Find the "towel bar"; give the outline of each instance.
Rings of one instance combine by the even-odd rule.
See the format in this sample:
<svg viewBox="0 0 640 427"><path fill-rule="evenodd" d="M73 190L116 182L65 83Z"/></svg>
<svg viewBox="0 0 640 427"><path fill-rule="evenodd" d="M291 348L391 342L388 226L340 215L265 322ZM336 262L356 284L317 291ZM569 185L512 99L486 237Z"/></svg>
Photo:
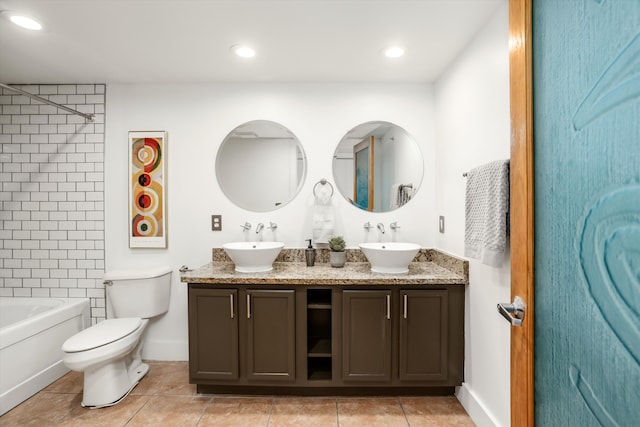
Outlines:
<svg viewBox="0 0 640 427"><path fill-rule="evenodd" d="M329 185L331 189L331 193L330 197L332 197L334 193L334 189L331 183L324 178L323 178L315 184L313 188L313 193L315 197L316 195L316 187L319 185L324 185L328 184Z"/></svg>

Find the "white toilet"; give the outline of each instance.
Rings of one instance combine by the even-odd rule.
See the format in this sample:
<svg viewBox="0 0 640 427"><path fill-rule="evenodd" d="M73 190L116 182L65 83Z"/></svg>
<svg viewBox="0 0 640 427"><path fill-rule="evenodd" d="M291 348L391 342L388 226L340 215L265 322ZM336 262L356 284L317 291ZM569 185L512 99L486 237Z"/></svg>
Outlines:
<svg viewBox="0 0 640 427"><path fill-rule="evenodd" d="M148 371L150 367L141 361L142 337L150 318L166 313L169 307L171 278L171 268L160 268L132 271L113 271L104 275L107 303L113 314L113 318L105 320L70 337L62 346L64 364L71 370L84 372L84 386L82 406L96 408L110 406L122 401Z"/></svg>

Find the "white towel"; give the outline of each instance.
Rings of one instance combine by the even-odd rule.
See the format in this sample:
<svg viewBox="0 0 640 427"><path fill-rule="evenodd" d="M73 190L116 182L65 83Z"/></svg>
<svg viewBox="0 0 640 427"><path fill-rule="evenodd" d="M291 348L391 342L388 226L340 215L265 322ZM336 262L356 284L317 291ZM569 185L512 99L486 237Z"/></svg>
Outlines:
<svg viewBox="0 0 640 427"><path fill-rule="evenodd" d="M509 190L509 160L498 160L476 168L467 173L466 193L465 240L465 246L464 255L471 258L478 259L483 263L495 267L502 267L508 230Z"/></svg>
<svg viewBox="0 0 640 427"><path fill-rule="evenodd" d="M331 197L332 193L332 187L329 185L317 185L315 188L315 196L313 210L313 238L316 243L328 243L329 239L334 235L334 219L332 201Z"/></svg>

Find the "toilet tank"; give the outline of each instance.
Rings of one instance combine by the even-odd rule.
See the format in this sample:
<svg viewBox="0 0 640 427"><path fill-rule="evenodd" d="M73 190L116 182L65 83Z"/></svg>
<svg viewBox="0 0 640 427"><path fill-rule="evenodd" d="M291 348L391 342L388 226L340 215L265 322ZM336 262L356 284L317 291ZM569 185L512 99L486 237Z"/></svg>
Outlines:
<svg viewBox="0 0 640 427"><path fill-rule="evenodd" d="M105 273L104 278L107 300L113 313L116 318L130 317L149 318L162 314L168 311L170 299L171 277L171 269L167 267L130 270L116 270Z"/></svg>

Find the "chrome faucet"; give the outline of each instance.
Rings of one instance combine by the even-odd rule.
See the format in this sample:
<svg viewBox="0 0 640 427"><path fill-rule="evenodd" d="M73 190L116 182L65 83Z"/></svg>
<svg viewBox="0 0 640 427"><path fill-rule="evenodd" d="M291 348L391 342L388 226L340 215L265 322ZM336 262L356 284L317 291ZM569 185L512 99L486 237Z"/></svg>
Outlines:
<svg viewBox="0 0 640 427"><path fill-rule="evenodd" d="M381 231L383 235L385 233L385 229L383 224L382 223L378 223L377 225L377 229Z"/></svg>
<svg viewBox="0 0 640 427"><path fill-rule="evenodd" d="M257 227L256 228L256 234L259 234L264 228L264 224L262 223L258 223Z"/></svg>
<svg viewBox="0 0 640 427"><path fill-rule="evenodd" d="M252 225L248 222L244 222L246 223L239 226L241 227L243 232L250 230L252 227Z"/></svg>
<svg viewBox="0 0 640 427"><path fill-rule="evenodd" d="M266 227L272 231L275 231L277 228L278 227L276 223L272 222L271 221L269 227Z"/></svg>
<svg viewBox="0 0 640 427"><path fill-rule="evenodd" d="M395 221L390 224L390 228L394 231L396 231L401 226L397 225L397 221L396 223Z"/></svg>
<svg viewBox="0 0 640 427"><path fill-rule="evenodd" d="M364 225L364 227L367 231L368 233L372 227L371 223L368 220Z"/></svg>

